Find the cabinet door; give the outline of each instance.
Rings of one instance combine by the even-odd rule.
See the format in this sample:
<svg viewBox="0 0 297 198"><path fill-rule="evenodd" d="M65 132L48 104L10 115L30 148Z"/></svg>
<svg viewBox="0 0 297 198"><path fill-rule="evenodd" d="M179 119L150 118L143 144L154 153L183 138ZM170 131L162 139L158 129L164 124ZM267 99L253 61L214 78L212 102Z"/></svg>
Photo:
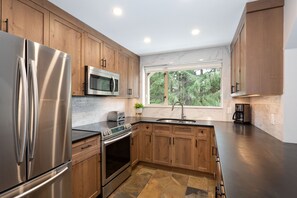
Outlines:
<svg viewBox="0 0 297 198"><path fill-rule="evenodd" d="M100 194L101 185L100 180L100 155L96 154L85 160L72 166L72 197L75 198L88 198L95 197Z"/></svg>
<svg viewBox="0 0 297 198"><path fill-rule="evenodd" d="M142 148L141 152L142 160L148 162L152 162L152 133L150 132L142 132Z"/></svg>
<svg viewBox="0 0 297 198"><path fill-rule="evenodd" d="M239 35L239 43L240 41L239 50L240 54L239 55L240 62L239 69L238 73L239 91L245 93L246 89L246 25L244 24Z"/></svg>
<svg viewBox="0 0 297 198"><path fill-rule="evenodd" d="M83 197L83 164L82 162L77 164L76 164L72 166L72 198L79 198Z"/></svg>
<svg viewBox="0 0 297 198"><path fill-rule="evenodd" d="M119 96L122 97L127 97L128 95L128 76L129 60L129 56L122 52L119 52L118 55L118 72L120 75L120 91Z"/></svg>
<svg viewBox="0 0 297 198"><path fill-rule="evenodd" d="M173 145L172 150L173 148L172 161L172 165L176 167L186 168L189 169L193 169L194 167L194 150L195 152L194 143L195 137L193 136L173 135Z"/></svg>
<svg viewBox="0 0 297 198"><path fill-rule="evenodd" d="M86 34L85 38L85 65L94 66L92 67L100 68L101 70L102 64L102 46L103 44L101 40L97 38L92 35L88 34Z"/></svg>
<svg viewBox="0 0 297 198"><path fill-rule="evenodd" d="M83 177L80 179L83 180L83 197L88 198L95 197L100 194L101 183L100 182L100 155L98 154L95 155L82 162L84 164L82 165Z"/></svg>
<svg viewBox="0 0 297 198"><path fill-rule="evenodd" d="M235 74L234 72L235 78L235 92L241 91L240 90L240 81L241 83L240 74L240 39L239 37L235 43L234 48L234 69L233 67Z"/></svg>
<svg viewBox="0 0 297 198"><path fill-rule="evenodd" d="M153 163L167 165L171 165L171 137L169 133L155 132L153 134Z"/></svg>
<svg viewBox="0 0 297 198"><path fill-rule="evenodd" d="M63 51L71 55L72 71L72 95L84 95L83 90L83 84L84 80L83 73L84 75L83 64L83 31L69 22L64 20L53 14L50 14L50 47Z"/></svg>
<svg viewBox="0 0 297 198"><path fill-rule="evenodd" d="M39 6L34 3L29 1L19 0L2 0L2 20L4 21L9 20L6 22L2 22L2 30L21 37L46 45L48 45L49 31L49 11Z"/></svg>
<svg viewBox="0 0 297 198"><path fill-rule="evenodd" d="M131 140L131 162L132 166L136 165L137 164L139 159L138 155L139 149L139 131L133 131L132 134L133 132Z"/></svg>
<svg viewBox="0 0 297 198"><path fill-rule="evenodd" d="M210 158L211 154L210 147L210 130L206 128L198 128L197 136L195 142L196 151L195 156L195 169L201 171L205 172L209 172L210 168Z"/></svg>
<svg viewBox="0 0 297 198"><path fill-rule="evenodd" d="M108 43L104 43L103 52L103 58L105 62L103 68L104 69L112 72L116 72L117 70L117 49L112 46L107 44Z"/></svg>
<svg viewBox="0 0 297 198"><path fill-rule="evenodd" d="M129 60L129 74L128 89L128 93L130 97L134 98L138 98L139 96L139 76L140 74L139 61L135 58L130 57Z"/></svg>

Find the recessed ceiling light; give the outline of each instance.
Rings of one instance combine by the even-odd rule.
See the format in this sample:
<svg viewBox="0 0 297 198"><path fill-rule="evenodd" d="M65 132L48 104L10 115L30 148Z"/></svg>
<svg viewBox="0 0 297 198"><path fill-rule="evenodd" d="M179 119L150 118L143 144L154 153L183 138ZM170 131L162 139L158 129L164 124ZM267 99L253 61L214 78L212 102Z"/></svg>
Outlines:
<svg viewBox="0 0 297 198"><path fill-rule="evenodd" d="M202 58L200 59L198 60L200 61L204 61L204 59Z"/></svg>
<svg viewBox="0 0 297 198"><path fill-rule="evenodd" d="M151 43L151 38L149 37L145 37L144 39L144 43Z"/></svg>
<svg viewBox="0 0 297 198"><path fill-rule="evenodd" d="M193 34L191 35L195 35L194 36L199 34L200 32L200 30L198 29L193 29L191 33Z"/></svg>
<svg viewBox="0 0 297 198"><path fill-rule="evenodd" d="M122 14L122 9L118 7L115 7L113 10L113 14L117 16L121 16Z"/></svg>

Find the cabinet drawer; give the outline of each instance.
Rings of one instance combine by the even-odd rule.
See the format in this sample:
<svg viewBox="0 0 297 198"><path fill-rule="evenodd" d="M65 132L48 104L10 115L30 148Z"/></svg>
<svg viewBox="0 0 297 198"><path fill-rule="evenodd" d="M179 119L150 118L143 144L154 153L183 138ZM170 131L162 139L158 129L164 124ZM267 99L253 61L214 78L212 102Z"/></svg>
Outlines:
<svg viewBox="0 0 297 198"><path fill-rule="evenodd" d="M173 126L173 134L178 135L190 135L194 136L195 135L194 131L195 133L195 128L197 127L185 126L180 125L176 126Z"/></svg>
<svg viewBox="0 0 297 198"><path fill-rule="evenodd" d="M138 124L134 125L132 127L132 132L137 131L140 129L140 125Z"/></svg>
<svg viewBox="0 0 297 198"><path fill-rule="evenodd" d="M152 131L152 124L142 124L142 130L144 131L148 131L148 132Z"/></svg>
<svg viewBox="0 0 297 198"><path fill-rule="evenodd" d="M153 127L153 131L156 132L161 132L170 133L172 130L172 126L170 125L154 124Z"/></svg>
<svg viewBox="0 0 297 198"><path fill-rule="evenodd" d="M199 139L208 139L210 136L210 129L208 128L203 128L199 127L197 133L198 140Z"/></svg>
<svg viewBox="0 0 297 198"><path fill-rule="evenodd" d="M83 140L72 145L72 160L73 165L82 161L92 156L93 155L100 153L100 140L99 136L95 137L94 137Z"/></svg>

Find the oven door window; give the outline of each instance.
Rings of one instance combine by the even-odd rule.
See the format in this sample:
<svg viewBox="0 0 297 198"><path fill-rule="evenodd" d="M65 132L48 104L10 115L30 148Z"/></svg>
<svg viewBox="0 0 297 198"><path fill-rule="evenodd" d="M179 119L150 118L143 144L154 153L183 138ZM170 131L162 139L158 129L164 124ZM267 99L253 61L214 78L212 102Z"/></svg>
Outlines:
<svg viewBox="0 0 297 198"><path fill-rule="evenodd" d="M106 146L106 178L108 178L114 173L122 167L128 163L130 163L130 136L129 136Z"/></svg>
<svg viewBox="0 0 297 198"><path fill-rule="evenodd" d="M113 80L110 78L99 76L91 74L90 77L90 89L94 90L103 91L111 91L112 89L113 84Z"/></svg>

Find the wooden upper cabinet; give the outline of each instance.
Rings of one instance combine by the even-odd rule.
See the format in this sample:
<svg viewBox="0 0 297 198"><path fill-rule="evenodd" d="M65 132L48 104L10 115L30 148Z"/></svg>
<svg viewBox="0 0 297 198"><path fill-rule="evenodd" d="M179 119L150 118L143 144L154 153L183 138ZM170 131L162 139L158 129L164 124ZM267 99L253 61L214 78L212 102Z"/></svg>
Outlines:
<svg viewBox="0 0 297 198"><path fill-rule="evenodd" d="M103 69L113 72L116 72L118 68L117 67L117 49L114 47L106 43L104 43L103 46L103 61L104 61L103 65Z"/></svg>
<svg viewBox="0 0 297 198"><path fill-rule="evenodd" d="M85 65L91 66L102 69L103 62L102 55L103 43L101 40L94 36L90 34L86 33L85 36L85 61L84 59Z"/></svg>
<svg viewBox="0 0 297 198"><path fill-rule="evenodd" d="M72 74L72 95L79 96L84 95L83 88L84 77L83 50L83 31L79 28L71 23L53 14L50 14L50 47L63 51L67 53L71 56Z"/></svg>
<svg viewBox="0 0 297 198"><path fill-rule="evenodd" d="M118 72L120 75L120 82L119 80L120 85L120 89L119 96L122 97L128 97L128 76L129 60L129 56L123 52L119 52L118 55Z"/></svg>
<svg viewBox="0 0 297 198"><path fill-rule="evenodd" d="M137 58L131 57L129 59L129 72L128 79L129 77L128 84L128 95L133 98L138 98L139 96L139 91L140 69L139 60Z"/></svg>
<svg viewBox="0 0 297 198"><path fill-rule="evenodd" d="M246 8L238 27L231 45L231 92L232 96L273 95L281 95L283 92L283 16L283 10L284 0L276 0L274 1L260 1L250 2L246 4Z"/></svg>
<svg viewBox="0 0 297 198"><path fill-rule="evenodd" d="M20 0L2 0L2 30L21 37L46 45L48 45L49 31L49 11L41 7L30 1Z"/></svg>

